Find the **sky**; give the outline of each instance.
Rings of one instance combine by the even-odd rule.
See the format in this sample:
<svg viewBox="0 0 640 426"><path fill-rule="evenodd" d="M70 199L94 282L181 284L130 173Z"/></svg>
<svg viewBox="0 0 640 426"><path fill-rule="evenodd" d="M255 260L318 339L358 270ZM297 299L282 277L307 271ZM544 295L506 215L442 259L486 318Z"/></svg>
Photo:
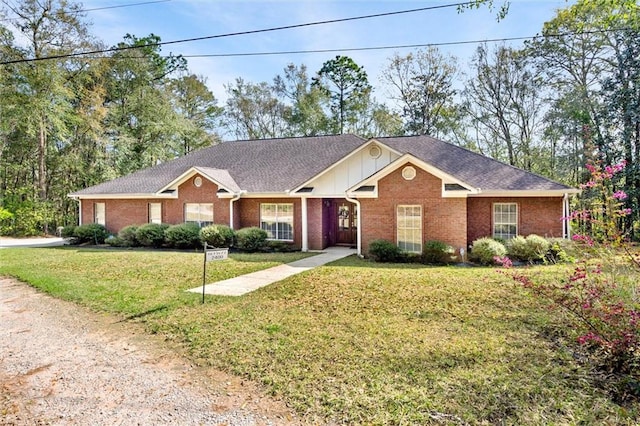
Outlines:
<svg viewBox="0 0 640 426"><path fill-rule="evenodd" d="M362 48L470 41L514 37L531 37L541 32L544 22L553 18L557 9L568 7L574 0L511 0L508 16L498 22L496 10L490 11L487 7L459 12L455 6L411 13L253 34L219 38L164 46L161 53L183 54L187 58L190 71L206 78L208 86L221 102L226 99L224 86L240 77L249 82L270 82L289 64L305 64L312 75L319 70L324 62L338 55L349 56L366 70L376 98L383 100L389 94L380 80L380 74L394 53L405 55L416 48L401 48L373 50L233 57L190 57L200 55ZM156 2L149 0L84 0L84 9L107 8L87 12L85 19L91 23L90 32L109 46L117 44L127 32L141 38L153 33L168 41L248 31L451 4L457 0L390 1L386 0L234 0L167 0ZM467 71L477 43L439 46L440 51L457 56L461 73ZM516 41L513 46L521 46L523 41ZM503 0L493 0L498 6Z"/></svg>

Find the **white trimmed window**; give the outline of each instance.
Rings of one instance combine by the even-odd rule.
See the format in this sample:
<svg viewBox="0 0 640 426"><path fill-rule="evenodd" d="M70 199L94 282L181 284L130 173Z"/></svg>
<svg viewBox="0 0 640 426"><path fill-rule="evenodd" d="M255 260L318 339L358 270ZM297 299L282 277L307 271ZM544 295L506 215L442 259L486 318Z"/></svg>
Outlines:
<svg viewBox="0 0 640 426"><path fill-rule="evenodd" d="M150 223L161 224L162 222L162 204L160 203L149 203L148 208L148 222Z"/></svg>
<svg viewBox="0 0 640 426"><path fill-rule="evenodd" d="M260 210L260 227L268 233L268 239L288 241L293 241L294 237L293 232L293 204L285 203L280 204L272 203L262 203Z"/></svg>
<svg viewBox="0 0 640 426"><path fill-rule="evenodd" d="M518 235L518 218L517 203L493 203L493 237L506 240L513 238Z"/></svg>
<svg viewBox="0 0 640 426"><path fill-rule="evenodd" d="M105 226L106 224L106 212L105 203L94 203L94 223L99 224Z"/></svg>
<svg viewBox="0 0 640 426"><path fill-rule="evenodd" d="M214 219L213 203L184 203L184 219L185 223L195 223L202 227L214 224L213 223Z"/></svg>
<svg viewBox="0 0 640 426"><path fill-rule="evenodd" d="M420 253L422 250L422 206L418 205L397 205L397 243L399 248L408 252Z"/></svg>

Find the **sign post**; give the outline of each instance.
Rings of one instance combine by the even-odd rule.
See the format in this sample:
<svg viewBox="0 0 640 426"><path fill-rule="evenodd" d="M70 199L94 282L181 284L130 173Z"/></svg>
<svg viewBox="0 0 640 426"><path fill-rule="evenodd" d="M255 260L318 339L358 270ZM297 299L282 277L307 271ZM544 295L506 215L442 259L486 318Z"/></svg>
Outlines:
<svg viewBox="0 0 640 426"><path fill-rule="evenodd" d="M228 248L209 248L208 244L205 241L204 246L204 251L203 274L202 301L203 305L205 302L205 297L206 275L206 268L207 262L224 260L228 258Z"/></svg>

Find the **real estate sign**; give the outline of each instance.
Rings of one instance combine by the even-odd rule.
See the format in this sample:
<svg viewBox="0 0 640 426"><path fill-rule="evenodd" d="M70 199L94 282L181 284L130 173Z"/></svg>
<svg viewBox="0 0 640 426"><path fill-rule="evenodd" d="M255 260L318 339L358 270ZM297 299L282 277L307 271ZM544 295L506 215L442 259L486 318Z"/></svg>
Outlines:
<svg viewBox="0 0 640 426"><path fill-rule="evenodd" d="M224 260L228 258L228 248L219 248L209 249L205 242L204 249L204 255L203 276L202 301L203 305L205 301L206 277L206 263L213 261L219 261Z"/></svg>

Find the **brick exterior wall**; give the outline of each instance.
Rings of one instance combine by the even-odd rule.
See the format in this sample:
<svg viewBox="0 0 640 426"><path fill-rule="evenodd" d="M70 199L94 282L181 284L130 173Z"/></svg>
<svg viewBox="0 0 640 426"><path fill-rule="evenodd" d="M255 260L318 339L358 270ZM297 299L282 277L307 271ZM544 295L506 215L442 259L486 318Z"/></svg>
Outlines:
<svg viewBox="0 0 640 426"><path fill-rule="evenodd" d="M468 207L467 226L468 231L467 238L469 244L481 237L492 236L492 212L494 203L517 203L518 219L518 234L525 236L535 234L549 238L554 237L559 238L563 236L563 226L562 222L563 208L563 197L522 197L518 198L496 197L494 198L469 198L467 202Z"/></svg>
<svg viewBox="0 0 640 426"><path fill-rule="evenodd" d="M234 209L237 209L239 216L238 226L235 226L236 230L247 227L260 227L260 205L263 203L278 203L293 204L294 212L293 226L294 232L294 238L293 245L298 248L301 248L302 235L301 226L301 203L300 199L290 198L256 198L252 199L248 198L242 198L235 202Z"/></svg>
<svg viewBox="0 0 640 426"><path fill-rule="evenodd" d="M94 209L95 203L104 203L106 227L109 232L116 233L126 225L141 225L149 222L148 213L148 203L162 203L162 223L177 224L184 222L184 203L214 203L214 223L229 225L229 199L219 199L216 195L218 187L203 177L202 186L198 188L193 183L193 177L178 187L179 199L108 199L82 200L82 224L94 223Z"/></svg>
<svg viewBox="0 0 640 426"><path fill-rule="evenodd" d="M398 205L422 205L422 222L423 241L432 240L439 240L451 245L455 248L466 247L467 235L466 219L467 215L467 207L465 199L442 198L442 183L440 179L415 166L417 176L412 180L405 180L402 176L403 166L378 182L378 199L361 199L362 252L366 254L371 241L378 239L385 239L397 243L397 237L396 214Z"/></svg>

